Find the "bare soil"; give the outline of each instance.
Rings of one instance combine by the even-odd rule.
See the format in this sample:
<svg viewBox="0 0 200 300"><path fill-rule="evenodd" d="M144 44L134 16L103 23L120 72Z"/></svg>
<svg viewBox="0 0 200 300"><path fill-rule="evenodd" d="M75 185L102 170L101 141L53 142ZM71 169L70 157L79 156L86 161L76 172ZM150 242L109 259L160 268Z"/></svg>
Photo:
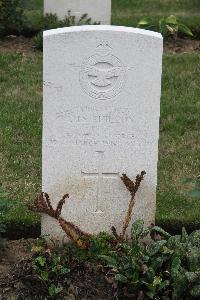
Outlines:
<svg viewBox="0 0 200 300"><path fill-rule="evenodd" d="M0 281L1 279L1 278L7 275L11 267L16 263L22 259L28 259L26 258L30 257L30 252L26 251L28 250L28 245L33 241L32 239L26 240L23 239L19 240L7 241L6 246L4 249L0 249Z"/></svg>
<svg viewBox="0 0 200 300"><path fill-rule="evenodd" d="M33 41L31 38L27 38L20 36L9 36L0 40L0 53L5 52L11 52L24 53L28 53L33 51Z"/></svg>
<svg viewBox="0 0 200 300"><path fill-rule="evenodd" d="M0 53L3 52L12 52L23 53L25 54L34 51L33 45L33 41L31 38L27 38L20 36L9 36L2 39L0 41ZM164 49L165 53L171 54L180 53L192 53L199 52L200 50L200 40L187 39L179 38L175 40L171 38L171 39L166 40L164 43Z"/></svg>
<svg viewBox="0 0 200 300"><path fill-rule="evenodd" d="M164 52L169 54L184 53L192 53L199 52L200 50L200 40L184 39L178 38L177 40L171 39L165 41L164 44Z"/></svg>
<svg viewBox="0 0 200 300"><path fill-rule="evenodd" d="M33 299L39 300L46 299L44 295L44 286L35 278L32 272L32 263L30 250L28 250L28 246L35 240L31 239L27 240L21 239L23 240L9 241L6 248L4 250L0 250L0 300L9 300L15 296L18 300ZM83 263L78 263L72 264L70 273L63 278L63 290L61 295L54 298L60 300L66 299L73 300L77 299L84 300L104 300L102 299L109 300L116 299L114 290L112 284L107 279L105 271L102 266L94 265L88 262ZM28 286L26 281L30 281L31 276L31 284Z"/></svg>

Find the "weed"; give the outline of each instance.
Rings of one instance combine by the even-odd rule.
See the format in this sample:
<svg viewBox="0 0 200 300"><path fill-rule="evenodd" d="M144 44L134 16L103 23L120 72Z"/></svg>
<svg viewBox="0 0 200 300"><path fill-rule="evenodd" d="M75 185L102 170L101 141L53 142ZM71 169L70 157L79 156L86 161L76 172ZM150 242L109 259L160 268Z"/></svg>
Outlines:
<svg viewBox="0 0 200 300"><path fill-rule="evenodd" d="M176 39L177 39L179 33L181 33L187 36L193 36L193 34L191 30L184 24L177 19L178 18L173 15L169 15L171 16L160 18L156 23L150 18L144 18L139 21L137 25L137 27L145 29L153 30L159 32L163 35L164 38L167 38L169 36L173 36L175 40Z"/></svg>

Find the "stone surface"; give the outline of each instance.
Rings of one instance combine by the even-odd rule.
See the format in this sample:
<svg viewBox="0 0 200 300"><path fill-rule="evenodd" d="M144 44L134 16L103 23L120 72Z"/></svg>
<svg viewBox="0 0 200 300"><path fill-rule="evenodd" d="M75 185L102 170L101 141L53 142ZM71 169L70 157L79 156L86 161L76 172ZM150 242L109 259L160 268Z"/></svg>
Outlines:
<svg viewBox="0 0 200 300"><path fill-rule="evenodd" d="M90 18L94 21L99 22L102 24L110 24L111 20L111 0L44 0L44 12L47 13L55 13L59 16L58 17L62 19L67 15L69 10L71 11L71 15L75 15L79 19L83 14L87 13Z"/></svg>
<svg viewBox="0 0 200 300"><path fill-rule="evenodd" d="M77 225L82 229L89 232L109 231L112 225L120 231L129 203L130 195L120 179L120 174L125 173L132 179L144 169L147 173L137 194L133 219L143 218L146 224L153 222L155 217L159 126L162 50L163 44L161 35L153 32L130 28L110 26L83 26L52 30L44 32L44 95L43 130L43 191L48 192L55 206L64 193L69 193L70 197L63 210L63 217ZM51 218L44 216L42 220L42 233L62 237L62 233L58 225Z"/></svg>

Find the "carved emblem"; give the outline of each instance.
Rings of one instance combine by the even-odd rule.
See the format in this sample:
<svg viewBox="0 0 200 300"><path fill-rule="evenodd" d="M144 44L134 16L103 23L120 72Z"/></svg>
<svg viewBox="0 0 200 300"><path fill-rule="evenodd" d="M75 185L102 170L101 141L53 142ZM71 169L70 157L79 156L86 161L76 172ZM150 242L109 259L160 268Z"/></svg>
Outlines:
<svg viewBox="0 0 200 300"><path fill-rule="evenodd" d="M100 43L95 50L95 53L84 61L81 67L80 76L80 83L84 91L91 97L100 100L104 100L109 99L114 97L121 92L124 84L125 69L121 61L116 57L112 53L112 48L105 42Z"/></svg>

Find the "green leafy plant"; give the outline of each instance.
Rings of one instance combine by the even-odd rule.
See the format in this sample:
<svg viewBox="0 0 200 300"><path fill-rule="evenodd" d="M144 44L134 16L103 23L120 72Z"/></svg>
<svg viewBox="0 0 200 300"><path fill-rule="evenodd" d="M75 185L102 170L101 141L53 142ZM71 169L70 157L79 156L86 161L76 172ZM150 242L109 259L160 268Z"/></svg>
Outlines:
<svg viewBox="0 0 200 300"><path fill-rule="evenodd" d="M38 197L30 208L34 211L46 214L56 219L62 228L73 243L69 246L67 246L62 260L60 255L54 251L44 250L38 249L37 255L34 259L34 266L37 276L48 292L49 296L58 293L62 293L62 286L57 279L62 274L62 270L68 272L71 267L70 264L82 262L86 263L91 262L95 264L103 264L104 270L109 281L115 288L116 292L124 291L134 299L170 299L183 300L194 299L200 297L200 231L196 231L189 235L183 227L180 235L171 235L160 227L152 225L146 228L142 220L136 220L132 225L130 238L126 233L129 226L135 203L135 196L143 180L146 173L143 171L136 176L135 180L131 180L126 174L122 175L121 179L131 195L127 213L123 224L122 231L119 235L113 226L112 231L113 235L102 233L96 236L83 231L72 223L63 219L61 215L62 208L69 196L65 194L55 209L52 207L49 195L47 193L43 193ZM199 187L199 181L195 182L195 187Z"/></svg>
<svg viewBox="0 0 200 300"><path fill-rule="evenodd" d="M32 265L34 272L35 276L33 280L34 281L39 281L39 285L43 288L44 292L44 294L49 296L50 298L55 296L59 294L63 289L63 288L59 282L59 279L70 272L70 270L67 266L67 260L65 260L65 257L60 255L54 248L54 253L50 248L46 249L42 246L34 246L31 251L35 253L32 261Z"/></svg>
<svg viewBox="0 0 200 300"><path fill-rule="evenodd" d="M169 36L171 36L175 38L176 39L179 33L181 33L188 36L193 36L193 34L189 27L188 27L177 19L177 17L173 15L171 15L167 17L163 17L156 22L156 23L150 18L144 18L139 21L137 25L137 27L144 29L152 30L155 31L160 32L163 36L165 38Z"/></svg>
<svg viewBox="0 0 200 300"><path fill-rule="evenodd" d="M133 223L131 231L131 243L124 242L118 245L115 251L111 251L109 255L101 255L100 257L111 270L113 277L113 281L117 282L122 285L125 285L129 292L142 299L161 299L164 295L168 299L194 299L200 296L200 232L198 231L188 235L184 227L181 235L172 236L159 227L155 226L148 228L144 227L143 221L139 220Z"/></svg>
<svg viewBox="0 0 200 300"><path fill-rule="evenodd" d="M90 262L99 266L103 264L102 269L107 279L115 288L115 294L117 295L123 292L129 295L134 299L174 299L179 300L198 299L200 295L200 231L195 231L189 235L183 227L181 235L171 235L161 228L157 226L152 226L145 228L143 220L137 220L132 224L131 231L131 240L118 241L114 236L103 233L90 237L88 249L82 249L71 243L58 251L58 246L49 248L43 240L32 248L34 254L32 260L32 274L29 278L29 285L36 281L40 285L44 292L44 296L49 298L58 296L63 296L63 287L64 278L70 275L70 269L79 266L83 263L87 264Z"/></svg>
<svg viewBox="0 0 200 300"><path fill-rule="evenodd" d="M66 27L84 25L96 25L100 23L96 22L93 22L91 18L86 14L84 14L79 18L74 17L76 16L71 15L71 13L69 10L68 12L64 19L63 20L59 19L57 15L55 14L46 14L43 18L41 25L42 25L43 30L54 29L60 27Z"/></svg>
<svg viewBox="0 0 200 300"><path fill-rule="evenodd" d="M200 298L200 231L195 231L189 235L183 227L181 235L171 235L161 228L157 226L152 226L145 228L143 220L137 220L132 224L131 231L131 239L120 241L113 235L109 235L105 233L101 233L95 236L91 236L88 242L89 244L88 249L82 249L74 243L70 243L62 247L55 243L47 243L45 239L38 239L36 243L30 248L33 254L32 258L19 264L12 277L16 281L17 277L21 281L26 288L26 292L34 296L38 296L48 299L64 299L69 287L68 282L70 283L80 268L87 270L89 266L95 270L95 265L105 277L107 282L112 285L115 298L124 299L128 296L131 299L156 299L191 300Z"/></svg>
<svg viewBox="0 0 200 300"><path fill-rule="evenodd" d="M0 0L0 36L4 36L10 34L18 34L22 32L25 26L29 26L26 18L24 15L24 11L23 2L22 0Z"/></svg>
<svg viewBox="0 0 200 300"><path fill-rule="evenodd" d="M37 50L38 50L42 51L43 49L43 32L40 32L34 37L33 42L33 47Z"/></svg>
<svg viewBox="0 0 200 300"><path fill-rule="evenodd" d="M46 14L43 18L41 22L40 26L42 29L43 30L47 30L65 27L84 25L96 25L100 23L94 22L93 22L91 18L89 18L87 14L83 14L78 20L75 16L72 16L70 11L68 11L68 13L64 19L62 20L59 19L56 14ZM41 30L35 37L34 40L34 48L38 50L42 50L43 48L43 34Z"/></svg>

